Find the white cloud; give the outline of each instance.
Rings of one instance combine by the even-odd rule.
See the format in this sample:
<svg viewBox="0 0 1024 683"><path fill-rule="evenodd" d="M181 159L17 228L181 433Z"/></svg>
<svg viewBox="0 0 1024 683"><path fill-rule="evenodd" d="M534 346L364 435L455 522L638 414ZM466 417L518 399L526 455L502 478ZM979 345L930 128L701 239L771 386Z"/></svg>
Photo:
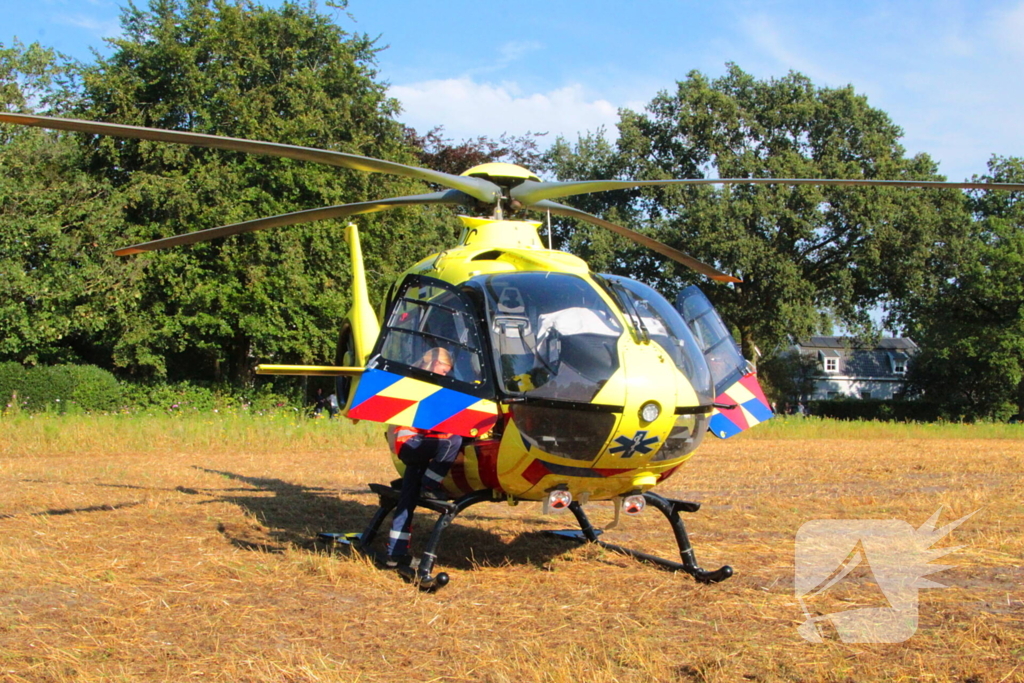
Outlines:
<svg viewBox="0 0 1024 683"><path fill-rule="evenodd" d="M53 18L56 23L72 26L83 29L91 33L100 38L113 38L121 35L121 26L118 18L99 19L90 16L79 14L58 14Z"/></svg>
<svg viewBox="0 0 1024 683"><path fill-rule="evenodd" d="M499 71L522 59L526 54L542 49L542 45L535 41L509 41L499 47L497 61L491 64L481 66L470 69L465 72L466 77Z"/></svg>
<svg viewBox="0 0 1024 683"><path fill-rule="evenodd" d="M536 41L512 41L504 43L500 48L499 52L504 63L511 63L521 58L528 53L541 49L542 45Z"/></svg>
<svg viewBox="0 0 1024 683"><path fill-rule="evenodd" d="M618 116L618 107L603 99L588 99L581 85L571 85L544 93L523 93L517 84L512 82L499 84L479 83L467 77L391 86L390 94L401 102L404 110L401 120L422 132L443 124L447 135L456 139L485 135L493 138L504 133L519 135L529 132L548 132L547 140L552 141L560 134L574 141L579 132L594 131L603 126L614 135Z"/></svg>
<svg viewBox="0 0 1024 683"><path fill-rule="evenodd" d="M801 54L789 46L804 44L799 35L793 35L794 31L787 33L780 29L778 22L762 14L752 14L739 17L740 28L753 47L785 69L799 72L819 83L844 83L843 79L835 73L824 67L821 61Z"/></svg>

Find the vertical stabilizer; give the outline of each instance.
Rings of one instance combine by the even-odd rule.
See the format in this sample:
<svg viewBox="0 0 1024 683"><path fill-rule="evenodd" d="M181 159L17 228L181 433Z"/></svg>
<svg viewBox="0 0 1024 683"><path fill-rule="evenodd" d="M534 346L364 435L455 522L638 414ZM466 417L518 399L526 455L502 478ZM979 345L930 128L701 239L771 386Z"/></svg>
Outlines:
<svg viewBox="0 0 1024 683"><path fill-rule="evenodd" d="M352 305L346 318L350 326L355 357L354 365L365 365L368 357L380 332L380 325L369 300L364 266L357 226L351 222L344 231L349 246L352 272Z"/></svg>
<svg viewBox="0 0 1024 683"><path fill-rule="evenodd" d="M345 228L345 236L349 246L352 274L351 286L352 294L352 303L341 330L336 358L336 363L347 366L364 366L373 348L380 331L380 325L369 300L363 260L357 226L351 223ZM344 408L348 408L359 382L359 378L339 377L336 382L336 391L339 402Z"/></svg>

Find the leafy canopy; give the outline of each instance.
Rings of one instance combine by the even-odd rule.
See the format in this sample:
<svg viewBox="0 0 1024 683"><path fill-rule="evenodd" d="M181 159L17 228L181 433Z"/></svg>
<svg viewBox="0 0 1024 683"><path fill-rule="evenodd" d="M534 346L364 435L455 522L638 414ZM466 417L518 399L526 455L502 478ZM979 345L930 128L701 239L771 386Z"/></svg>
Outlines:
<svg viewBox="0 0 1024 683"><path fill-rule="evenodd" d="M836 320L854 329L870 330L869 308L914 288L923 276L934 235L955 228L965 217L961 192L783 185L766 186L694 186L617 192L591 196L577 203L581 208L627 224L744 280L740 285L708 287L709 298L739 330L745 355L754 358L756 345L767 352L783 348L789 339L828 330ZM661 92L642 112L620 111L619 140L614 147L599 133L581 137L574 146L560 139L551 153L558 177L679 178L804 178L939 179L934 162L923 154L908 159L899 143L901 129L851 88L818 88L805 76L793 72L781 79L758 80L731 64L727 74L712 81L695 70L671 92ZM588 228L571 227L562 231L563 241L587 253L599 266L653 282L671 291L698 279L692 272Z"/></svg>
<svg viewBox="0 0 1024 683"><path fill-rule="evenodd" d="M941 258L936 259L932 279L905 301L900 313L923 349L911 368L911 386L942 406L948 418L984 418L1005 419L1024 412L1024 228L1024 196L1019 192L972 192L968 203L974 219L966 236L943 244ZM1024 158L994 156L989 163L989 173L979 179L994 182L1024 182Z"/></svg>
<svg viewBox="0 0 1024 683"><path fill-rule="evenodd" d="M123 37L112 41L115 53L84 70L84 118L310 146L408 162L414 160L395 118L397 106L376 78L374 42L363 35L349 35L310 5L284 4L278 9L267 9L247 0L153 0L147 11L130 4L122 14ZM339 320L348 306L349 264L338 221L262 232L136 257L142 272L132 291L133 303L121 310L104 341L114 362L135 372L182 378L245 378L256 359L273 362L308 362L333 356ZM121 245L292 211L423 191L411 181L280 159L142 141L97 136L86 139L89 171L115 188L122 208ZM384 281L449 236L450 223L431 211L417 211L360 219L369 271ZM397 240L407 244L405 251L388 248Z"/></svg>

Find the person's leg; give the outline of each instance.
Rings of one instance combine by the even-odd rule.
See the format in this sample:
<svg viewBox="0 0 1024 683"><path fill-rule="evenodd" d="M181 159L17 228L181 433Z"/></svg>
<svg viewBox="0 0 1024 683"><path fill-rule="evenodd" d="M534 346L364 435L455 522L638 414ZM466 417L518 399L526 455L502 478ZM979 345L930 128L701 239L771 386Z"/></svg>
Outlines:
<svg viewBox="0 0 1024 683"><path fill-rule="evenodd" d="M450 439L431 439L434 445L435 451L427 466L422 479L422 488L426 491L435 493L441 490L443 482L456 458L462 444L462 437L454 434Z"/></svg>
<svg viewBox="0 0 1024 683"><path fill-rule="evenodd" d="M419 495L420 480L425 469L424 465L407 465L403 480L398 503L394 509L391 528L389 535L388 552L388 557L401 557L409 553L413 515Z"/></svg>
<svg viewBox="0 0 1024 683"><path fill-rule="evenodd" d="M392 524L389 536L388 557L399 557L408 554L413 520L413 515L419 495L421 482L427 467L432 450L424 448L421 437L413 437L402 446L399 455L405 466L398 502L393 513Z"/></svg>

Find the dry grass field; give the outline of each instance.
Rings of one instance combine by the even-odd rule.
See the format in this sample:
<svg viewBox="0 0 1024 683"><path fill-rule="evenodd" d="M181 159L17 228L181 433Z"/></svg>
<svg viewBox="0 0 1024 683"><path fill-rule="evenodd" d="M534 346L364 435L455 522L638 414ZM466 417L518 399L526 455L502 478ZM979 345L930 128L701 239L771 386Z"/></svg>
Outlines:
<svg viewBox="0 0 1024 683"><path fill-rule="evenodd" d="M310 541L318 530L361 530L376 504L365 484L393 478L376 426L266 418L40 417L0 417L0 681L25 681L911 681L999 682L1024 680L1024 430L1018 427L908 427L776 421L726 443L709 438L686 468L657 489L665 495L700 501L705 507L686 519L702 566L733 565L736 577L709 587L596 547L576 547L541 534L542 530L572 527L572 516L542 516L539 504L476 506L457 520L442 543L438 567L451 573L452 583L439 593L422 593L364 559L326 552ZM918 632L906 642L891 644L808 643L796 631L805 618L794 596L794 542L800 525L815 519L899 519L918 526L943 505L942 523L979 511L938 545L964 546L943 561L953 567L931 578L949 587L921 591ZM606 534L608 540L674 557L669 526L651 510ZM590 505L595 523L610 521L611 507L607 503ZM421 541L430 522L422 513L416 526ZM856 594L841 597L848 609L862 599Z"/></svg>

